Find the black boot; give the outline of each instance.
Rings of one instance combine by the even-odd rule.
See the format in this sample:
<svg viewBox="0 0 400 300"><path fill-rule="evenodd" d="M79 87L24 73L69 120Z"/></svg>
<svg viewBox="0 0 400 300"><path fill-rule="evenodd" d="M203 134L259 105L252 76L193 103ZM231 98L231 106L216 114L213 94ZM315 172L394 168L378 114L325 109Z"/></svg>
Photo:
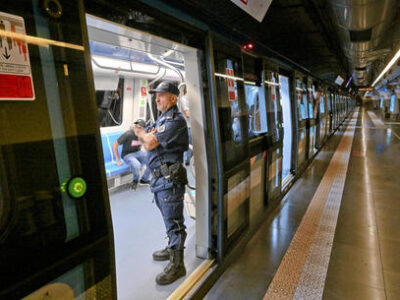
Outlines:
<svg viewBox="0 0 400 300"><path fill-rule="evenodd" d="M153 252L153 260L158 261L164 261L169 260L170 256L170 250L167 245L164 249Z"/></svg>
<svg viewBox="0 0 400 300"><path fill-rule="evenodd" d="M157 275L156 280L157 284L161 285L165 285L169 284L173 282L179 278L186 275L186 270L184 264L183 257L184 259L184 252L185 251L181 250L170 249L170 262L165 268L163 272Z"/></svg>

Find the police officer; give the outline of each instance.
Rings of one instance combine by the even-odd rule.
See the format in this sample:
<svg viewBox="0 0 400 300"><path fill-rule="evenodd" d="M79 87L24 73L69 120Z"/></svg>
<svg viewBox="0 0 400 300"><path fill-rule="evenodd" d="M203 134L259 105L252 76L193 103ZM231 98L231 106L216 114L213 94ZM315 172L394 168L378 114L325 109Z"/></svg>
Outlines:
<svg viewBox="0 0 400 300"><path fill-rule="evenodd" d="M158 274L156 278L156 282L161 285L169 284L186 274L183 258L184 258L184 244L187 235L185 229L183 212L184 206L183 202L185 190L185 184L187 183L186 170L183 166L183 154L188 148L188 132L185 118L176 105L179 90L172 82L164 81L159 84L156 89L149 92L156 94L156 99L157 109L162 113L154 124L149 126L144 130L137 133L140 139L147 150L149 150L148 157L148 165L152 171L153 177L150 184L154 197L157 206L160 210L164 221L169 241L168 245L165 249L153 252L153 260L169 260L169 263L162 273Z"/></svg>

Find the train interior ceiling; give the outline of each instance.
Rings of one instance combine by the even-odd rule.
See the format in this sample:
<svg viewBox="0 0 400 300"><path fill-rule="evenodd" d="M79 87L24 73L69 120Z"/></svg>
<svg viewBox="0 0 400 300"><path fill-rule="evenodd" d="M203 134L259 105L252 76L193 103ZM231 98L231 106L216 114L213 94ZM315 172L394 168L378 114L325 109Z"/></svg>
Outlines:
<svg viewBox="0 0 400 300"><path fill-rule="evenodd" d="M86 15L87 22L92 66L97 102L100 128L107 181L109 192L114 234L114 239L118 295L118 299L129 299L162 298L168 296L180 283L182 279L169 286L154 288L154 275L162 271L163 263L152 261L151 255L154 250L162 249L167 243L166 234L160 213L155 204L148 184L139 184L136 189L132 189L132 173L126 163L118 165L113 150L113 144L123 133L130 129L135 120L142 119L148 124L154 122L159 115L154 96L148 92L162 81L167 80L176 83L180 90L178 106L182 112L182 97L186 91L192 123L197 120L195 127L203 127L201 118L197 119L195 115L202 116L200 101L200 93L198 79L192 75L199 74L196 49L185 46L88 15ZM206 179L202 178L204 172L200 172L195 176L195 154L201 152L202 145L201 134L198 134L195 142L189 145L192 155L186 154L188 161L186 165L189 183L186 188L185 201L185 221L187 232L185 263L188 274L202 263L205 254L196 253L196 194L203 191L196 191L196 186L207 189ZM200 218L197 227L207 231L207 227ZM131 273L140 270L133 281ZM141 174L143 177L146 166L141 165ZM202 197L202 201L207 201L207 197ZM118 153L121 158L121 145ZM192 76L187 76L190 69ZM197 241L197 245L201 245L201 241Z"/></svg>

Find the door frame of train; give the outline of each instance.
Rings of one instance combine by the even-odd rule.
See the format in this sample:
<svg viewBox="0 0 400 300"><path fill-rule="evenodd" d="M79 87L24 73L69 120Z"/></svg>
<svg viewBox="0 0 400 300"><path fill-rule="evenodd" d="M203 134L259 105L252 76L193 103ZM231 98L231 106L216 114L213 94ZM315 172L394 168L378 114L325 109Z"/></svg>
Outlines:
<svg viewBox="0 0 400 300"><path fill-rule="evenodd" d="M141 41L150 45L153 41L159 41L176 46L175 50L182 52L184 56L185 72L187 88L187 96L189 104L189 109L191 113L191 121L193 148L193 152L196 174L196 255L201 258L209 258L211 245L210 228L210 205L211 201L210 192L209 160L208 156L210 152L207 151L206 142L207 123L206 120L206 110L203 89L203 80L202 76L203 56L202 49L187 45L168 39L156 34L131 27L108 20L103 16L99 16L92 13L87 13L88 16L120 27L125 30L134 32L136 35L147 37ZM117 130L120 128L110 130Z"/></svg>
<svg viewBox="0 0 400 300"><path fill-rule="evenodd" d="M267 167L265 172L267 196L268 202L272 202L280 197L282 184L282 149L283 151L282 124L283 120L282 113L282 108L278 99L269 99L270 92L269 94L270 84L265 84L266 92L267 114L273 114L267 116L268 122L267 145L268 153ZM263 66L264 76L266 76L267 72L273 72L277 77L278 87L277 91L280 98L279 77L279 64L268 58L263 58ZM274 178L279 177L274 181L278 180L278 184L271 192L271 187L272 179L270 182L270 168L272 171L274 164L273 157L276 157L274 154L278 153L278 165L275 164L274 172L275 174ZM277 100L279 111L275 112L272 102ZM278 140L274 140L275 133L274 131L278 132L279 136ZM267 81L267 78L263 79Z"/></svg>
<svg viewBox="0 0 400 300"><path fill-rule="evenodd" d="M289 82L288 84L290 101L291 125L292 134L291 153L291 162L290 171L293 177L287 182L285 186L287 186L293 179L296 173L297 149L297 119L298 117L296 111L297 100L295 90L296 81L296 77L295 72L282 67L279 67L279 74L284 76L288 78Z"/></svg>
<svg viewBox="0 0 400 300"><path fill-rule="evenodd" d="M234 243L239 240L249 226L249 212L248 208L249 200L249 196L245 201L247 204L247 210L246 217L242 225L228 238L227 203L228 199L225 199L225 189L228 185L228 176L234 174L244 166L247 166L246 170L250 171L250 160L249 155L235 167L225 170L223 161L224 157L222 148L221 127L218 100L217 83L216 78L215 57L214 53L216 49L215 44L215 40L222 41L231 45L241 51L240 47L217 33L209 31L206 45L207 49L207 70L208 74L211 108L212 135L215 148L215 161L216 165L214 169L213 189L216 190L217 196L216 203L214 202L217 208L217 214L213 214L212 223L213 233L217 234L216 239L217 257L218 261L222 261L229 251L234 247ZM243 67L243 59L240 51L240 62ZM243 100L245 96L243 92ZM234 76L239 76L235 74Z"/></svg>

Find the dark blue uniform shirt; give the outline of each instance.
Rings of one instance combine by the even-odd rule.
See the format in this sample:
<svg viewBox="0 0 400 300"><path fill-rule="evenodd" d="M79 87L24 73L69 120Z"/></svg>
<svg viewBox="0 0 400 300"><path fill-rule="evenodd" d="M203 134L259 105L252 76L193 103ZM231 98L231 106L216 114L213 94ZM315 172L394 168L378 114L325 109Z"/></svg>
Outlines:
<svg viewBox="0 0 400 300"><path fill-rule="evenodd" d="M148 151L148 165L152 170L156 169L160 169L161 162L171 164L178 162L183 162L183 154L188 148L188 133L186 121L182 113L178 109L176 105L171 107L168 111L160 115L156 122L146 128L147 132L154 128L158 129L155 135L157 137L159 145L155 149ZM170 188L172 184L168 184L165 179L162 177L157 180L153 179L151 184L153 192L157 185L157 191L161 188L161 184L166 188Z"/></svg>

